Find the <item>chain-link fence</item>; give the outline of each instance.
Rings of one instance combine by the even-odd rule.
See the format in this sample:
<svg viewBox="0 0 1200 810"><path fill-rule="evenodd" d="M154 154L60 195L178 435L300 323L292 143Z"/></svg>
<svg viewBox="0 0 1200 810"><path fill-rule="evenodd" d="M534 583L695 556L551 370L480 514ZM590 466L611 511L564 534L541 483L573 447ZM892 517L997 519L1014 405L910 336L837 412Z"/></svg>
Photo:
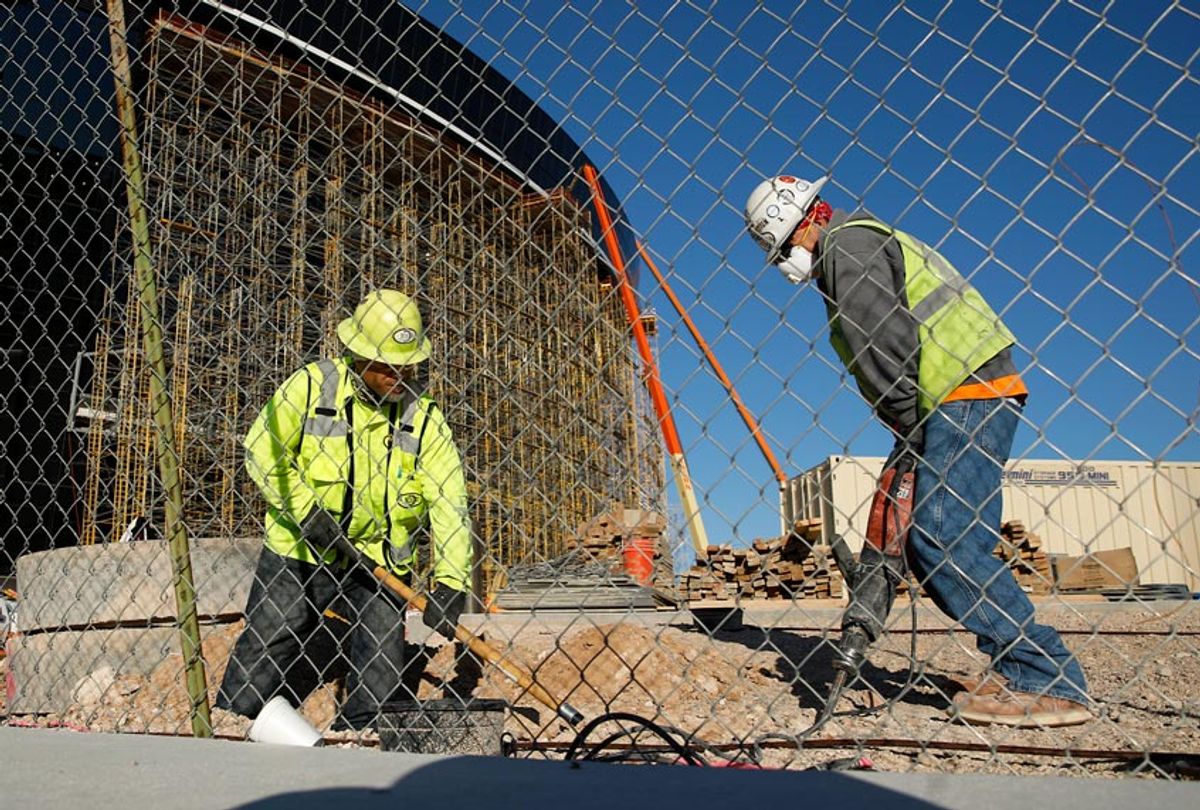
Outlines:
<svg viewBox="0 0 1200 810"><path fill-rule="evenodd" d="M1 6L0 184L3 488L7 723L245 737L271 697L283 696L325 739L351 745L647 761L732 759L794 769L866 755L888 770L1188 774L1200 752L1199 678L1200 494L1200 287L1193 271L1200 217L1196 59L1200 13L1191 3L837 3L513 4L507 3L13 2Z"/></svg>

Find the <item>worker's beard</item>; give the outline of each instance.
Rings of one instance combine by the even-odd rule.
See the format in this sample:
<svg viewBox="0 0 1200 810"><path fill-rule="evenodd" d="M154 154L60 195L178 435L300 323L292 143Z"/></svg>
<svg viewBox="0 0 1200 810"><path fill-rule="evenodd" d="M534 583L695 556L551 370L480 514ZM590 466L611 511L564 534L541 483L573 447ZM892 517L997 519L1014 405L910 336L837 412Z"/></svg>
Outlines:
<svg viewBox="0 0 1200 810"><path fill-rule="evenodd" d="M377 406L411 401L416 398L419 392L416 387L417 379L402 378L388 394L380 394L368 385L361 375L352 371L351 376L356 396L360 401L366 404Z"/></svg>

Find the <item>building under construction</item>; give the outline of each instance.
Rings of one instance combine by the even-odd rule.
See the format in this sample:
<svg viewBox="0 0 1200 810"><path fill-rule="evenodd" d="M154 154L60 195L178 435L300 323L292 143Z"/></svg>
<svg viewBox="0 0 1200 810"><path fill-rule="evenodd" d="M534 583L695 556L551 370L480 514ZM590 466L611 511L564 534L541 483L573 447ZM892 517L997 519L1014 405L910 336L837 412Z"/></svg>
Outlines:
<svg viewBox="0 0 1200 810"><path fill-rule="evenodd" d="M141 141L178 450L183 474L186 523L191 536L250 537L260 534L264 506L243 468L242 437L264 402L288 374L309 361L341 352L333 329L368 290L391 286L417 296L434 345L429 384L455 431L466 468L482 577L492 580L499 566L556 556L579 525L617 501L663 511L663 456L637 378L627 323L608 264L597 250L591 200L575 177L583 157L560 131L547 131L536 154L521 126L551 123L518 91L452 41L395 4L380 4L381 26L391 23L419 60L389 68L405 85L347 74L303 31L283 31L249 14L226 19L214 4L196 3L187 15L164 9L144 21ZM147 369L140 341L138 299L125 285L113 284L95 334L90 367L82 370L75 412L86 450L80 542L109 542L142 516L162 526ZM438 105L455 104L445 76L428 74L442 60L478 71L475 81L517 108L481 104L475 87L456 105L458 120L434 114ZM460 118L474 106L481 116L475 133ZM414 81L429 94L425 102L410 97ZM331 20L322 20L310 33L327 33Z"/></svg>

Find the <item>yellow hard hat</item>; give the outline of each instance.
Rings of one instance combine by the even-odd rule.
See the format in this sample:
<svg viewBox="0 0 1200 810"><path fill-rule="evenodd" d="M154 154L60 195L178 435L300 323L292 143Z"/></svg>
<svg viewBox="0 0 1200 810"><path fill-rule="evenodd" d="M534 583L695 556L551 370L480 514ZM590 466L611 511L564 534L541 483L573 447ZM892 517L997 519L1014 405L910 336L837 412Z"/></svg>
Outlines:
<svg viewBox="0 0 1200 810"><path fill-rule="evenodd" d="M412 365L426 360L431 355L431 343L424 333L421 316L415 301L403 293L388 288L369 293L357 307L352 315L339 323L337 330L338 337L349 351L356 356L393 365Z"/></svg>

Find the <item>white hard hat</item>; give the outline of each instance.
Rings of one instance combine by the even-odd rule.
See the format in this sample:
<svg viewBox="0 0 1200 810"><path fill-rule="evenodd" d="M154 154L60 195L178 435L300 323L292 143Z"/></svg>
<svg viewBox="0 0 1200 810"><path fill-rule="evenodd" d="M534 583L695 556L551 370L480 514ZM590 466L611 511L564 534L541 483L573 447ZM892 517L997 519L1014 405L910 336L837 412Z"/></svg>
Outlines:
<svg viewBox="0 0 1200 810"><path fill-rule="evenodd" d="M815 181L807 181L792 176L782 175L763 181L752 192L746 202L745 211L746 225L752 237L767 253L767 262L775 263L783 246L804 216L829 178L823 177Z"/></svg>

